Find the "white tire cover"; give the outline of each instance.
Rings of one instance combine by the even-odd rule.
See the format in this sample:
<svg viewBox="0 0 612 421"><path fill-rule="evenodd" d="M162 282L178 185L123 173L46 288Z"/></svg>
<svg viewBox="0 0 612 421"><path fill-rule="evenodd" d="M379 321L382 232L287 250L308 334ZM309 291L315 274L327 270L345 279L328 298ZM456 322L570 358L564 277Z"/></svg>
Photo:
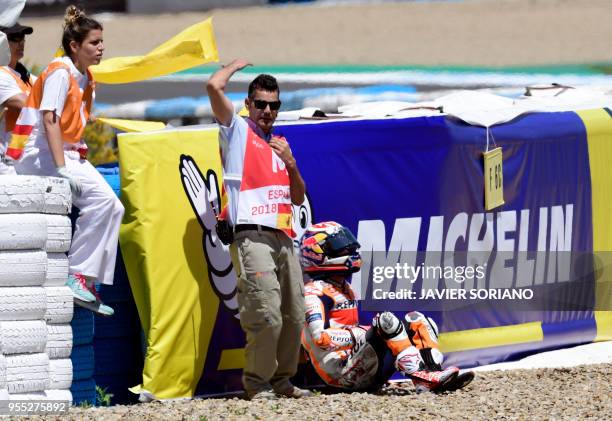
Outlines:
<svg viewBox="0 0 612 421"><path fill-rule="evenodd" d="M66 215L70 213L72 204L72 199L70 187L68 180L56 177L43 177L46 187L44 197L44 212L48 214L53 214Z"/></svg>
<svg viewBox="0 0 612 421"><path fill-rule="evenodd" d="M9 398L10 401L47 401L46 395L44 391L39 392L21 393L10 393Z"/></svg>
<svg viewBox="0 0 612 421"><path fill-rule="evenodd" d="M0 352L0 390L5 389L6 389L6 360L4 356ZM0 398L0 402L2 400L1 396Z"/></svg>
<svg viewBox="0 0 612 421"><path fill-rule="evenodd" d="M5 388L0 387L0 413L6 414L8 411L8 402L10 398L9 391Z"/></svg>
<svg viewBox="0 0 612 421"><path fill-rule="evenodd" d="M47 233L46 252L67 252L70 248L72 233L71 221L69 217L64 215L45 215L47 226Z"/></svg>
<svg viewBox="0 0 612 421"><path fill-rule="evenodd" d="M45 351L47 340L47 327L45 322L41 320L35 321L4 321L0 322L0 351L5 355L27 353L39 353Z"/></svg>
<svg viewBox="0 0 612 421"><path fill-rule="evenodd" d="M28 251L0 251L0 287L13 286L39 286L43 284L46 276L47 254L42 250L30 250Z"/></svg>
<svg viewBox="0 0 612 421"><path fill-rule="evenodd" d="M44 196L46 184L42 177L34 176L8 175L3 175L0 179L0 213L6 214L23 213L41 213L44 209Z"/></svg>
<svg viewBox="0 0 612 421"><path fill-rule="evenodd" d="M62 390L54 389L48 389L50 390L45 390L45 394L47 399L51 401L62 402L69 402L71 406L73 400L71 391L68 389L60 389Z"/></svg>
<svg viewBox="0 0 612 421"><path fill-rule="evenodd" d="M72 291L66 285L61 287L45 287L47 304L46 307L45 320L51 324L63 324L68 323L72 320L74 303L73 302L73 298Z"/></svg>
<svg viewBox="0 0 612 421"><path fill-rule="evenodd" d="M69 263L67 255L64 253L47 253L47 267L46 278L43 286L65 286L69 272Z"/></svg>
<svg viewBox="0 0 612 421"><path fill-rule="evenodd" d="M41 214L0 214L0 250L31 250L44 248L47 240L47 229L45 216Z"/></svg>
<svg viewBox="0 0 612 421"><path fill-rule="evenodd" d="M49 388L50 381L49 374L49 361L48 356L44 353L37 353L35 354L24 354L10 355L6 356L7 374L7 388L10 394L18 393L41 392Z"/></svg>
<svg viewBox="0 0 612 421"><path fill-rule="evenodd" d="M50 382L49 389L69 389L72 383L73 371L72 363L69 357L64 359L53 359L49 360L49 374Z"/></svg>
<svg viewBox="0 0 612 421"><path fill-rule="evenodd" d="M0 320L7 321L32 320L40 320L44 319L47 305L47 299L44 287L6 287L1 289L0 300Z"/></svg>
<svg viewBox="0 0 612 421"><path fill-rule="evenodd" d="M46 352L50 359L70 358L73 344L73 339L72 328L70 324L60 324L58 325L46 324L47 334L47 339L45 352Z"/></svg>

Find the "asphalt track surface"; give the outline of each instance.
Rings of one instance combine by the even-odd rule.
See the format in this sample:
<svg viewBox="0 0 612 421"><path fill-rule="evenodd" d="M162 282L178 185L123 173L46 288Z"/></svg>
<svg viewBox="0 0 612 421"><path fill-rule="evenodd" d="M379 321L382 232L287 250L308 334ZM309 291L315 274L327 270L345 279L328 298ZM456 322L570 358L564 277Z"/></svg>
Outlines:
<svg viewBox="0 0 612 421"><path fill-rule="evenodd" d="M207 95L204 82L198 82L188 81L184 82L176 81L152 81L148 82L144 82L121 85L108 85L98 84L96 91L96 102L111 104L117 104L147 100L152 100L167 99L179 97L194 97ZM284 91L290 91L305 88L340 86L338 85L285 84L280 88ZM228 87L227 92L244 92L246 97L248 84L243 83L231 82Z"/></svg>

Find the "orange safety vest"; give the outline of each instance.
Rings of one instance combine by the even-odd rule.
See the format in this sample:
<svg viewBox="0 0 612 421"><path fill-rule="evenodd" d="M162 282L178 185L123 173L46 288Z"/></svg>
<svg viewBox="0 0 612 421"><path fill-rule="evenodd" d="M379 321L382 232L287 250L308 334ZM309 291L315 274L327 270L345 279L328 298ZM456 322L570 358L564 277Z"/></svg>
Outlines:
<svg viewBox="0 0 612 421"><path fill-rule="evenodd" d="M256 224L275 228L284 232L291 238L296 237L292 227L292 207L290 191L290 179L284 163L269 146L267 142L257 135L249 126L248 128L243 173L238 199L238 211L236 224Z"/></svg>
<svg viewBox="0 0 612 421"><path fill-rule="evenodd" d="M8 74L13 77L17 85L22 92L28 96L29 96L32 88L31 83L31 77L30 80L30 85L26 84L21 78L12 71L3 66L0 69ZM5 124L6 122L5 131L7 132L11 132L15 126L17 120L19 115L19 112L11 108L7 108L5 115Z"/></svg>
<svg viewBox="0 0 612 421"><path fill-rule="evenodd" d="M70 76L70 84L60 120L60 126L63 140L68 143L79 143L90 115L95 84L91 73L87 70L88 84L82 93L77 82L70 72L68 65L59 61L53 61L42 73L33 86L29 97L16 122L6 154L16 160L20 159L28 139L39 118L39 110L43 95L44 84L48 76L57 69L67 69Z"/></svg>

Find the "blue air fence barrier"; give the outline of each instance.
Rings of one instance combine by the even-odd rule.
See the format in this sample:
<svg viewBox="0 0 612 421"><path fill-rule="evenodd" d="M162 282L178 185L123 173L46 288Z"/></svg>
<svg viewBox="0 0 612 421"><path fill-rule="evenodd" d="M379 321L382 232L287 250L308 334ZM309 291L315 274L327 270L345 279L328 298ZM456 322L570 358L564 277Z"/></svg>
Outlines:
<svg viewBox="0 0 612 421"><path fill-rule="evenodd" d="M96 389L96 384L93 378L89 378L84 380L73 380L71 388L71 392L73 397L73 404L78 406L79 405L95 405L97 400Z"/></svg>
<svg viewBox="0 0 612 421"><path fill-rule="evenodd" d="M94 371L94 348L93 344L89 344L85 345L78 345L73 347L71 357L73 368L73 380L86 380L93 377Z"/></svg>
<svg viewBox="0 0 612 421"><path fill-rule="evenodd" d="M73 345L84 345L93 343L94 329L94 317L92 312L81 307L75 306L71 325L73 333Z"/></svg>
<svg viewBox="0 0 612 421"><path fill-rule="evenodd" d="M128 388L140 382L143 362L142 349L140 342L141 330L136 308L120 251L118 252L113 285L97 285L98 291L103 301L113 307L117 312L111 317L94 316L90 311L81 309L77 311L87 313L80 317L91 321L92 328L90 344L91 352L88 356L91 360L91 375L99 387L106 388L108 393L114 394L111 403L118 404L132 403L137 401L137 396L128 392ZM111 163L96 167L116 194L120 196L120 189L119 168L117 163ZM107 373L113 373L116 378L109 382ZM86 364L81 358L78 366ZM122 361L129 361L129 364L121 364ZM82 322L76 322L79 327Z"/></svg>
<svg viewBox="0 0 612 421"><path fill-rule="evenodd" d="M474 221L476 215L485 216L482 156L486 143L486 129L469 125L450 117L424 117L287 126L278 129L290 142L311 196L311 205L319 221L336 220L347 226L356 234L364 252L381 253L384 265L395 265L401 258L399 251L438 250L472 251L485 236L484 224L471 239L468 221ZM564 215L560 222L571 231L570 250L592 251L591 193L587 137L581 120L573 111L528 115L492 128L495 145L503 148L504 205L488 213L497 228L491 232L494 250L510 245L514 250L519 243L520 224L526 225L528 250L535 250L539 230L544 230L550 243L552 224L539 219L540 209ZM447 354L447 363L468 366L498 362L526 352L592 341L596 335L593 330L584 328L585 324L593 325L593 311L554 312L540 307L525 311L489 309L476 312L431 312L442 332L459 332L479 329L480 341ZM530 323L559 326L558 331L566 333L561 341L544 341L550 331L534 325L528 334L498 345L482 347L483 340L497 327L525 325ZM363 322L370 320L374 312L361 312ZM511 220L515 226L502 226L502 217ZM364 262L363 271L370 271L374 262ZM414 310L408 301L404 301L405 311ZM582 332L576 336L574 328Z"/></svg>
<svg viewBox="0 0 612 421"><path fill-rule="evenodd" d="M538 250L541 244L546 251L593 252L594 232L609 228L595 226L593 219L594 196L592 191L593 169L589 154L590 140L582 117L574 112L529 113L492 129L492 146L503 149L503 172L504 204L490 212L484 209L484 179L482 154L486 149L487 137L485 128L472 126L448 116L337 121L278 125L274 131L288 139L307 186L309 203L302 206L319 221L335 220L350 228L360 243L365 259L362 271L370 278L374 265L391 266L404 261L401 253L453 251L461 254L482 250L493 255L502 250ZM539 351L593 341L608 321L597 322L595 307L564 311L539 306L526 310L492 306L477 311L469 308L458 311L428 311L440 328L442 351L447 355L446 363L466 367L503 361ZM209 298L215 305L214 323L196 395L211 395L239 390L241 371L239 355L243 355L244 337L238 321L220 296ZM180 154L194 153L177 141L172 144L173 151L164 149L164 160L176 156L177 180ZM360 321L370 323L375 311L360 301ZM352 286L363 294L360 274L355 274ZM180 139L180 130L167 130L166 139ZM562 272L551 272L550 281L555 284ZM400 313L418 309L405 302ZM528 286L534 282L533 274L520 282ZM511 286L516 284L516 269L512 269ZM383 311L386 304L383 299L377 311ZM205 175L209 168L199 168Z"/></svg>

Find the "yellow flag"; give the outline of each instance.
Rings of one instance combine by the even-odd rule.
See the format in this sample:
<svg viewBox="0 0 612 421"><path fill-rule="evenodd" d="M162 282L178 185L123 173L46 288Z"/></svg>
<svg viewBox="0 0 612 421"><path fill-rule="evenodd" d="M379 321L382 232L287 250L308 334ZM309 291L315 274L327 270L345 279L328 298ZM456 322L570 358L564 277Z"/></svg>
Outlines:
<svg viewBox="0 0 612 421"><path fill-rule="evenodd" d="M146 132L151 131L162 130L166 127L163 122L131 120L122 119L104 118L100 117L96 119L96 120L109 125L115 128L125 132Z"/></svg>
<svg viewBox="0 0 612 421"><path fill-rule="evenodd" d="M218 55L211 17L188 28L156 48L144 56L123 57L111 58L89 68L97 82L112 84L130 83L149 79L169 74L218 60Z"/></svg>

